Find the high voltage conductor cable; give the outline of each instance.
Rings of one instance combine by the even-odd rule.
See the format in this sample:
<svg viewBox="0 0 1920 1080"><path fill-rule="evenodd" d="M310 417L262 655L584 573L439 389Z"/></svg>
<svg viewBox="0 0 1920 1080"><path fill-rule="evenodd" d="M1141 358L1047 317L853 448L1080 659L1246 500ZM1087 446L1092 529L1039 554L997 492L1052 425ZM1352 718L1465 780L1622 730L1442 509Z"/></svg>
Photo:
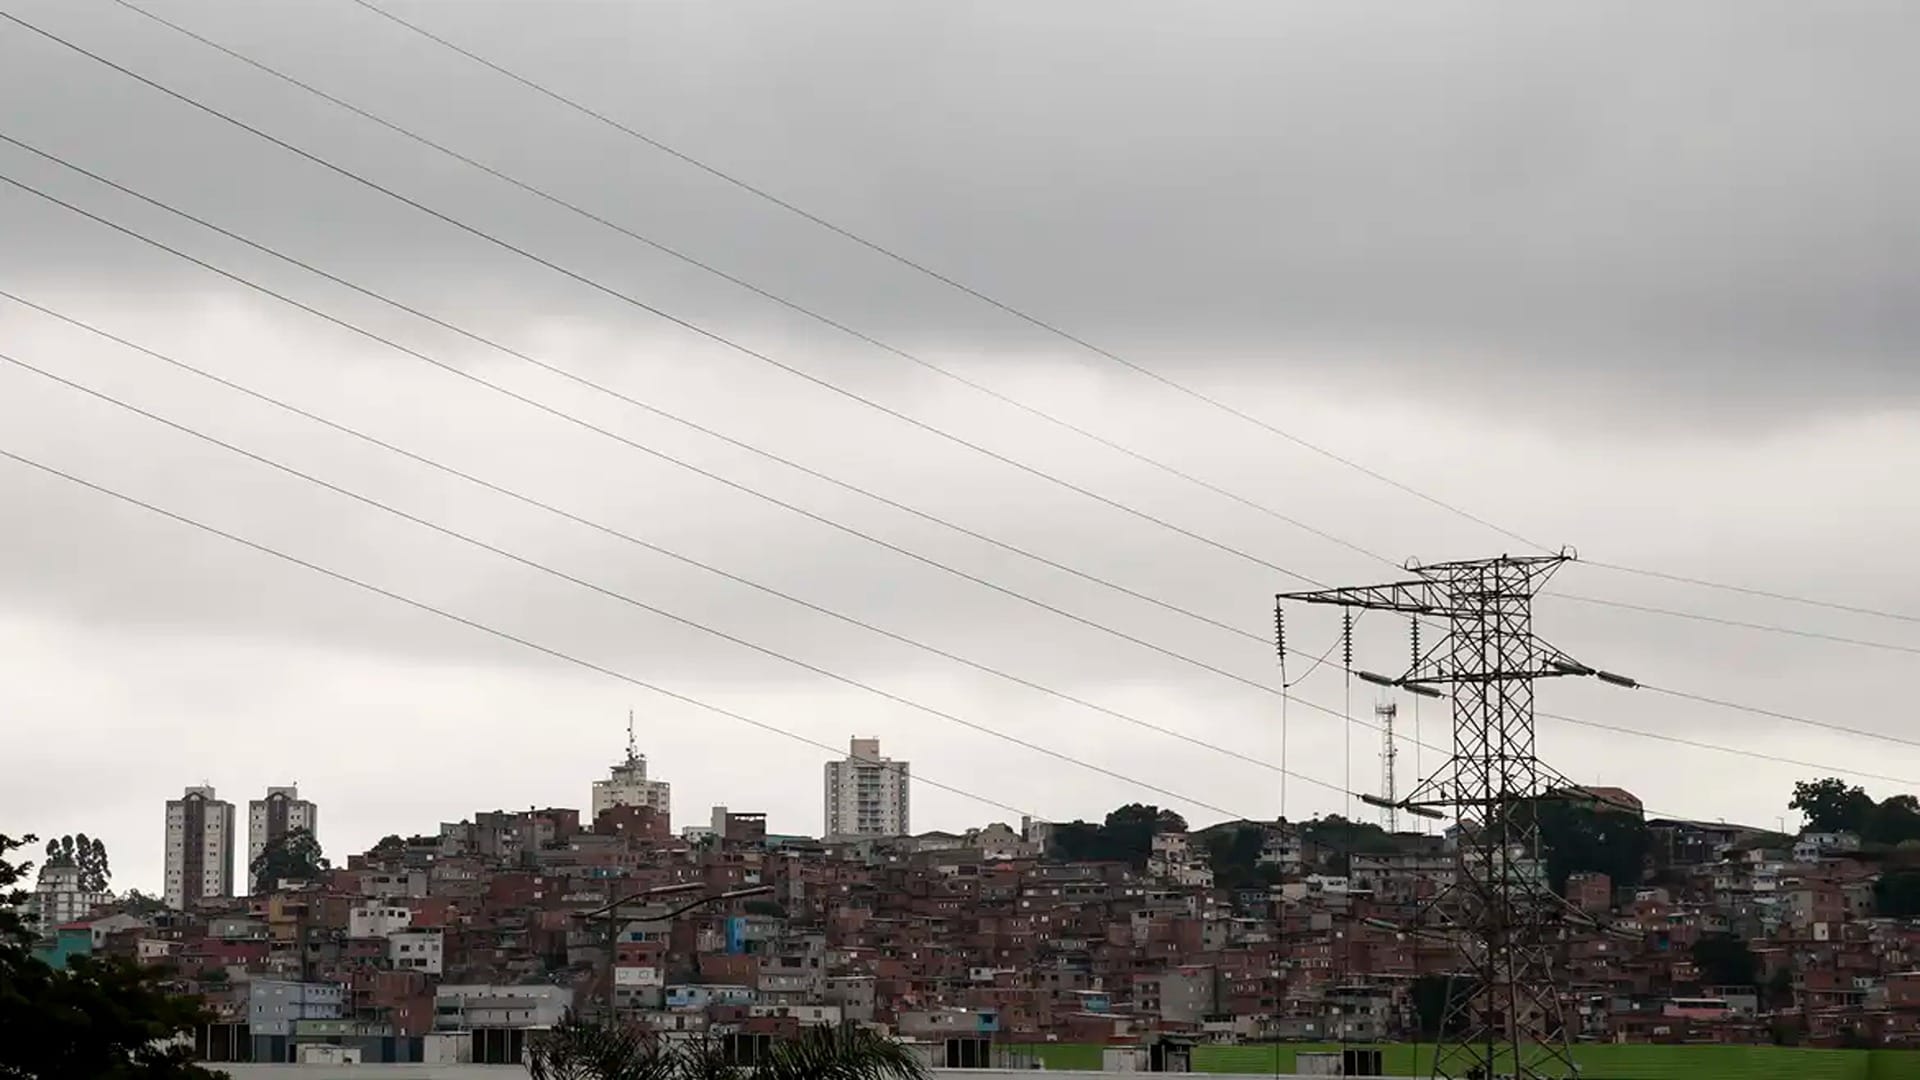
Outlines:
<svg viewBox="0 0 1920 1080"><path fill-rule="evenodd" d="M493 482L248 387L0 288L0 296L212 383L311 422L532 507L793 604L928 653L1149 730L1280 773L1283 784L1288 773L1284 759L1278 767L1265 760L1130 715L932 645L804 599ZM1339 786L1305 774L1291 774L1335 792L1343 792Z"/></svg>
<svg viewBox="0 0 1920 1080"><path fill-rule="evenodd" d="M894 693L708 625L506 549L249 450L2 352L0 360L143 418L400 519L546 575L650 613L692 629L901 705L1057 760L1193 806L1233 817L1242 816L1216 805L1107 768Z"/></svg>
<svg viewBox="0 0 1920 1080"><path fill-rule="evenodd" d="M150 11L129 0L111 1L243 64L378 125L402 137L487 174L526 193L604 227L806 317L1033 416L1184 481L1200 487L1366 557L1392 565L1399 565L1382 555L1196 475L996 389L944 365L911 353L646 235L348 101Z"/></svg>
<svg viewBox="0 0 1920 1080"><path fill-rule="evenodd" d="M366 329L105 218L0 173L1 181L98 223L347 330L574 425L844 533L1066 619L1264 693L1287 697L1286 691L1109 626L859 530L673 456ZM1333 717L1340 712L1303 698L1294 697L1300 704Z"/></svg>
<svg viewBox="0 0 1920 1080"><path fill-rule="evenodd" d="M826 391L872 409L898 421L1121 512L1288 577L1319 586L1324 584L1265 558L1104 495L978 443L818 376L558 263L381 184L119 64L9 13L0 12L3 18L201 112L281 148L308 161L484 241L731 350L764 363Z"/></svg>
<svg viewBox="0 0 1920 1080"><path fill-rule="evenodd" d="M1230 679L1241 682L1252 687L1281 697L1283 704L1283 721L1285 710L1285 704L1290 701L1297 701L1301 704L1330 716L1340 716L1341 714L1317 703L1286 693L1284 689L1277 689L1255 681L1251 681L1220 669L1215 668L1202 662L1144 640L1136 638L1069 612L1057 608L990 582L929 559L886 542L840 525L828 519L821 518L807 511L794 507L753 490L678 461L679 459L663 458L671 462L693 470L701 475L766 500L782 507L809 517L840 530L849 532L858 537L899 552L918 561L964 578L986 587L1039 607L1052 613L1066 618L1148 649L1201 668ZM50 197L39 191L0 175L0 182L7 182L54 202L63 207L129 236L143 241L209 270L254 289L297 308L362 335L380 343L439 367L447 368L448 365L384 338L363 330L358 327L278 293L255 284L244 278L238 276L197 258L148 238L91 213L57 199ZM662 456L643 445L633 443L621 436L598 428L532 400L525 398L454 368L454 373L486 387L497 391L540 409L563 417L582 426L656 456ZM121 338L42 306L38 305L15 294L4 293L16 301L52 316L115 341L123 345L149 354L178 366L178 362ZM1595 721L1583 720L1547 713L1538 713L1545 718L1610 731L1631 736L1662 739L1662 741L1676 741L1668 737L1657 736L1630 728L1620 727ZM1717 752L1750 757L1762 760L1783 760L1759 753L1716 744L1690 741L1685 744ZM1416 748L1416 755L1419 749L1428 749L1445 754L1445 748L1426 743L1416 731L1412 738L1402 735L1396 736L1412 743ZM1866 777L1872 779L1894 779L1833 766L1817 766L1831 771ZM1342 790L1336 785L1332 785L1318 779L1294 772L1282 772L1282 776L1294 775L1308 782L1327 787L1331 790ZM293 410L318 422L324 423L350 434L359 434L343 427L340 427L311 414ZM1091 703L1081 702L1068 696L1068 700L1073 700L1100 711L1106 711L1124 720L1126 716ZM1352 722L1376 731L1381 729L1354 718ZM249 392L235 384L228 383L224 380L219 380L217 376L208 376L243 392ZM1339 644L1337 639L1322 656L1322 660ZM359 288L341 279L329 278L351 288ZM14 142L18 145L17 140L12 140L0 133L0 140ZM1178 738L1183 737L1169 729L1166 733ZM270 403L280 404L262 395L261 399ZM956 656L952 658L959 662L968 663L965 659ZM1283 739L1282 749L1284 758L1287 742ZM1272 768L1270 764L1258 761L1258 759L1249 759ZM982 669L997 674L1002 674L983 666ZM1017 676L1005 675L1004 677L1018 680ZM457 330L452 324L441 324ZM1285 684L1289 686L1296 684L1300 680ZM1280 768L1287 768L1284 759ZM394 447L395 452L406 453ZM666 554L664 549L654 548ZM475 483L485 483L476 479ZM635 539L636 543L646 543ZM1417 648L1417 628L1415 631ZM433 464L422 459L426 464ZM1203 742L1197 745L1208 745ZM1036 685L1035 689L1043 689ZM295 263L304 267L305 264ZM1920 786L1919 782L1914 786ZM1418 704L1416 699L1416 709Z"/></svg>
<svg viewBox="0 0 1920 1080"><path fill-rule="evenodd" d="M1754 750L1733 747L1676 736L1616 726L1549 712L1536 710L1535 717L1574 725L1592 728L1685 746L1819 771L1893 783L1909 787L1920 787L1920 780L1911 779L1868 772L1833 765L1816 763Z"/></svg>
<svg viewBox="0 0 1920 1080"><path fill-rule="evenodd" d="M1541 598L1553 598L1696 621L1731 627L1799 637L1858 647L1915 654L1920 654L1920 647L1831 634L1791 627L1733 619L1698 613L1555 591L1541 594Z"/></svg>
<svg viewBox="0 0 1920 1080"><path fill-rule="evenodd" d="M1909 623L1920 623L1920 615L1899 612L1813 598L1782 592L1714 581L1706 579L1595 560L1585 559L1583 564L1619 572L1756 597Z"/></svg>
<svg viewBox="0 0 1920 1080"><path fill-rule="evenodd" d="M559 366L414 307L172 205L0 131L0 140L168 213L348 289L591 390L872 501L1048 567L1215 628L1266 644L1263 636L1039 554L839 478L660 407L611 386ZM125 227L0 174L1 180L134 238L288 303L295 302ZM356 328L299 304L294 305L359 332Z"/></svg>
<svg viewBox="0 0 1920 1080"><path fill-rule="evenodd" d="M777 195L768 190L629 125L400 16L369 0L350 0L358 6L584 116L895 263L971 297L1051 335L1133 371L1187 397L1227 413L1313 453L1498 534L1543 551L1554 549L1358 462L1070 332L1060 326L931 267ZM1920 615L1885 611L1587 559L1590 565L1732 592L1910 622L1920 622Z"/></svg>
<svg viewBox="0 0 1920 1080"><path fill-rule="evenodd" d="M717 715L727 717L775 735L840 755L846 748L829 744L570 654L290 554L51 466L0 446L0 457L138 508L349 585L526 648ZM927 777L915 769L912 780L1016 814L1030 813L1022 808Z"/></svg>
<svg viewBox="0 0 1920 1080"><path fill-rule="evenodd" d="M396 15L370 0L351 0L362 7L562 105L641 142L715 178L777 206L893 262L961 292L1060 339L1123 366L1174 391L1225 412L1311 452L1352 469L1446 511L1541 551L1552 549L1446 501L1422 491L1295 434L1217 398L1091 342L1022 309L930 267L625 124Z"/></svg>
<svg viewBox="0 0 1920 1080"><path fill-rule="evenodd" d="M1920 740L1912 739L1835 723L1712 697L1643 683L1637 687L1651 692L1726 709L1782 720L1803 725L1907 746L1920 747Z"/></svg>

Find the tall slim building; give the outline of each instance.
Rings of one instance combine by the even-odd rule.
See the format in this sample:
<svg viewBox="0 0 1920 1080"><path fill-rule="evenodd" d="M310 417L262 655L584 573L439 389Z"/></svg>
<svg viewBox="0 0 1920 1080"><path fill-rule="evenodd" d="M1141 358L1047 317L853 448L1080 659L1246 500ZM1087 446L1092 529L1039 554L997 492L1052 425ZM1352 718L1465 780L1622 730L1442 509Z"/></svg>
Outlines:
<svg viewBox="0 0 1920 1080"><path fill-rule="evenodd" d="M596 821L604 811L617 806L651 807L664 822L670 822L671 810L670 784L664 781L648 780L646 758L637 752L633 728L631 712L628 719L628 740L625 761L611 767L609 778L592 784L591 816Z"/></svg>
<svg viewBox="0 0 1920 1080"><path fill-rule="evenodd" d="M825 835L830 840L869 836L900 836L909 833L909 786L908 763L881 757L879 739L852 738L848 758L825 764Z"/></svg>
<svg viewBox="0 0 1920 1080"><path fill-rule="evenodd" d="M252 893L261 893L272 883L264 882L251 872L251 867L269 844L295 829L305 829L317 839L317 806L310 801L300 799L297 786L269 787L265 798L249 801L248 875Z"/></svg>
<svg viewBox="0 0 1920 1080"><path fill-rule="evenodd" d="M182 911L194 908L202 898L224 897L233 895L236 833L234 804L218 799L212 786L187 787L182 798L167 802L166 819L165 899L168 906Z"/></svg>

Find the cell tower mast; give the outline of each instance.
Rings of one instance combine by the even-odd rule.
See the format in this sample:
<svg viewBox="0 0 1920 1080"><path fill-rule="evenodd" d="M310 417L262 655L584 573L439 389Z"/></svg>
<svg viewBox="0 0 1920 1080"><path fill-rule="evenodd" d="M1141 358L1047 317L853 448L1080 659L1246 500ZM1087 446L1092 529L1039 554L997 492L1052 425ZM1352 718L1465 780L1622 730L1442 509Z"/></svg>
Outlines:
<svg viewBox="0 0 1920 1080"><path fill-rule="evenodd" d="M1632 681L1582 665L1532 633L1531 600L1571 554L1499 558L1409 566L1410 579L1386 584L1283 594L1277 600L1403 613L1446 631L1424 649L1417 646L1406 673L1395 677L1355 671L1364 680L1452 701L1454 736L1450 759L1406 796L1366 800L1424 817L1453 817L1457 823L1455 879L1419 910L1415 922L1454 941L1461 960L1450 981L1431 1075L1456 1080L1510 1076L1520 1080L1557 1080L1574 1076L1565 1004L1553 976L1553 957L1570 911L1550 889L1539 854L1535 800L1576 787L1539 761L1535 753L1534 682L1540 678L1589 675L1626 686Z"/></svg>
<svg viewBox="0 0 1920 1080"><path fill-rule="evenodd" d="M1382 762L1381 809L1382 826L1388 834L1399 832L1399 813L1396 777L1396 764L1397 750L1394 731L1394 726L1397 715L1397 705L1390 701L1383 701L1375 705L1376 720L1383 734Z"/></svg>

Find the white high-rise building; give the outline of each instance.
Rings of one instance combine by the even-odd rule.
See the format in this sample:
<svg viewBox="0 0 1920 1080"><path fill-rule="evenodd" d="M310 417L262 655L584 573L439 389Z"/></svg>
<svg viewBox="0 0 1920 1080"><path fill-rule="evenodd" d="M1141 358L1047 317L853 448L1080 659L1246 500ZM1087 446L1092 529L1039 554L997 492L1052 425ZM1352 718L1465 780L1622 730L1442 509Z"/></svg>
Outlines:
<svg viewBox="0 0 1920 1080"><path fill-rule="evenodd" d="M236 834L234 804L217 799L213 786L186 788L182 798L167 802L166 817L165 899L168 906L182 911L195 907L202 898L233 896Z"/></svg>
<svg viewBox="0 0 1920 1080"><path fill-rule="evenodd" d="M50 934L60 926L87 917L94 906L108 902L111 895L104 893L87 893L81 887L81 870L71 862L57 862L49 860L41 866L34 891L27 899L26 913L33 921L33 929L40 934Z"/></svg>
<svg viewBox="0 0 1920 1080"><path fill-rule="evenodd" d="M909 833L909 782L908 763L880 756L879 739L852 738L848 758L825 764L825 833L828 841L867 836L901 836Z"/></svg>
<svg viewBox="0 0 1920 1080"><path fill-rule="evenodd" d="M265 798L249 801L248 865L252 893L260 893L271 887L274 883L263 882L251 873L251 867L269 844L295 829L304 829L317 840L317 807L313 802L300 799L297 786L269 787Z"/></svg>
<svg viewBox="0 0 1920 1080"><path fill-rule="evenodd" d="M628 743L625 761L611 767L608 779L597 781L592 784L591 815L596 821L605 810L619 806L650 806L664 821L671 822L671 788L668 782L648 779L646 758L637 752L633 730L633 719L630 713L628 721Z"/></svg>

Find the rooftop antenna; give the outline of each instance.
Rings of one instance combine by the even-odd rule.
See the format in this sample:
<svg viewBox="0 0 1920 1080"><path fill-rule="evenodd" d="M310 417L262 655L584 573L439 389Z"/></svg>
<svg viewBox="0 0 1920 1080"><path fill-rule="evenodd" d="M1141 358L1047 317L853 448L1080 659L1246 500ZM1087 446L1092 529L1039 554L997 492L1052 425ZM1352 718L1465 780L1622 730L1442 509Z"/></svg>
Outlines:
<svg viewBox="0 0 1920 1080"><path fill-rule="evenodd" d="M634 712L630 707L627 722L627 745L626 762L630 765L636 761L638 755L634 732Z"/></svg>

